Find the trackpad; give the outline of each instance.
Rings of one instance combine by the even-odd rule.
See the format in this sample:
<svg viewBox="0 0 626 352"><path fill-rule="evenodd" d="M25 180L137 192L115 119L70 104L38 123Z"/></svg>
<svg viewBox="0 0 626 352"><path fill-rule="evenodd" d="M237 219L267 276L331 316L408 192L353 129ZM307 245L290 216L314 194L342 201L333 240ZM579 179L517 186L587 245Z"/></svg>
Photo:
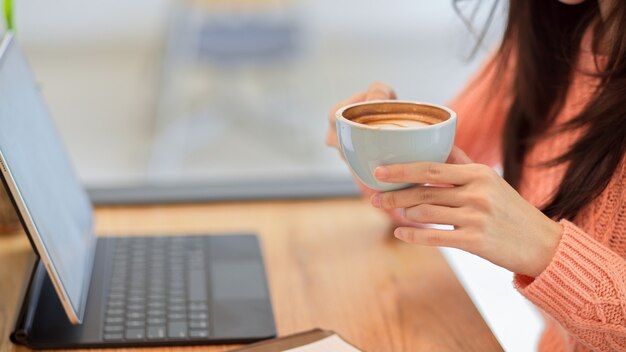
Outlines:
<svg viewBox="0 0 626 352"><path fill-rule="evenodd" d="M263 273L263 269L258 262L254 261L228 262L221 262L213 262L211 267L213 284L212 291L214 299L266 299L265 278Z"/></svg>
<svg viewBox="0 0 626 352"><path fill-rule="evenodd" d="M266 292L265 276L261 264L255 261L243 261L237 262L217 261L212 263L212 283L214 330L214 335L226 338L237 338L249 336L265 336L269 337L275 335L273 320L273 316Z"/></svg>

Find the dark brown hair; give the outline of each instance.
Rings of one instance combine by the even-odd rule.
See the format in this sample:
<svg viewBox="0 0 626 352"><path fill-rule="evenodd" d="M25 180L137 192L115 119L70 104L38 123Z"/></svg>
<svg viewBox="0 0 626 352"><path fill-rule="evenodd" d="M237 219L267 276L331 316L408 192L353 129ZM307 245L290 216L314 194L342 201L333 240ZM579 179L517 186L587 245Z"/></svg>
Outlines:
<svg viewBox="0 0 626 352"><path fill-rule="evenodd" d="M563 163L567 166L564 177L553 197L542 210L548 216L555 218L573 218L605 189L626 153L626 1L614 0L612 11L602 18L597 0L588 0L578 5L565 5L556 0L510 0L508 23L500 50L500 64L511 61L515 63L512 87L513 101L507 116L502 137L503 141L504 178L514 187L519 186L524 158L530 147L541 137L546 137L546 132L563 106L572 75L577 68L576 63L583 35L588 30L593 31L593 52L606 55L606 62L598 65L598 72L585 74L596 74L599 84L597 90L580 114L557 129L556 133L582 128L581 137L562 155L543 166L552 166Z"/></svg>

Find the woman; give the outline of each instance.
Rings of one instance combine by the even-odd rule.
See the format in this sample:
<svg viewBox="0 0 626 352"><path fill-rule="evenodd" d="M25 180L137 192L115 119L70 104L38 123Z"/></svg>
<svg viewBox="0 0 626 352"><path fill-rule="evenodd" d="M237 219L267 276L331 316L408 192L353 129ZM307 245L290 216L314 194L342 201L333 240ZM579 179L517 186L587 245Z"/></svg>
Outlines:
<svg viewBox="0 0 626 352"><path fill-rule="evenodd" d="M387 210L399 225L393 235L413 244L455 247L475 254L515 273L514 282L518 290L545 313L546 327L538 348L543 351L626 351L626 2L618 0L510 0L508 24L501 47L450 106L459 113L456 146L446 164L418 163L378 167L374 176L385 182L448 184L456 187L418 187L386 193L377 193L362 186L363 192L375 207ZM397 98L392 89L376 82L365 92L359 93L332 110L327 144L337 147L333 113L340 106L366 100ZM415 223L454 224L454 231L418 227ZM503 179L490 167L503 166Z"/></svg>

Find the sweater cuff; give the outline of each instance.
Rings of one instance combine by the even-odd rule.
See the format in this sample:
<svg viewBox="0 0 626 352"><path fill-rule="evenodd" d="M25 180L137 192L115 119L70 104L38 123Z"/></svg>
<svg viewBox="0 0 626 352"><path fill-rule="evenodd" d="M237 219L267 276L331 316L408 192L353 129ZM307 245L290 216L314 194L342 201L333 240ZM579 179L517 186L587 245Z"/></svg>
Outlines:
<svg viewBox="0 0 626 352"><path fill-rule="evenodd" d="M567 220L561 220L560 224L564 227L562 237L552 261L540 275L534 278L519 274L514 275L514 285L525 297L551 315L555 316L566 317L570 316L572 312L579 312L591 303L589 293L598 291L609 276L613 278L621 274L612 272L614 265L610 265L614 260L621 259L617 254L608 249L582 230Z"/></svg>

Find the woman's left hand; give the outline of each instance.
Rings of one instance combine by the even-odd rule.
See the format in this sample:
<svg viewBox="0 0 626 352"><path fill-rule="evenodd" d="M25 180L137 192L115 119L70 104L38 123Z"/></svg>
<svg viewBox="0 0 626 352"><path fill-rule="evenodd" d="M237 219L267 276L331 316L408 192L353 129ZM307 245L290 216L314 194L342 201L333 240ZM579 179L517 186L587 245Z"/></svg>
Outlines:
<svg viewBox="0 0 626 352"><path fill-rule="evenodd" d="M417 186L403 190L374 194L371 199L372 205L384 209L403 209L404 216L409 221L426 224L446 224L454 226L454 230L448 230L418 227L398 227L394 233L396 237L406 242L424 245L454 247L477 255L513 272L534 277L538 276L550 263L560 240L562 232L561 226L525 200L502 178L488 166L474 163L456 146L448 161L455 164L423 162L377 167L375 177L381 181L393 183L411 183L449 186Z"/></svg>

